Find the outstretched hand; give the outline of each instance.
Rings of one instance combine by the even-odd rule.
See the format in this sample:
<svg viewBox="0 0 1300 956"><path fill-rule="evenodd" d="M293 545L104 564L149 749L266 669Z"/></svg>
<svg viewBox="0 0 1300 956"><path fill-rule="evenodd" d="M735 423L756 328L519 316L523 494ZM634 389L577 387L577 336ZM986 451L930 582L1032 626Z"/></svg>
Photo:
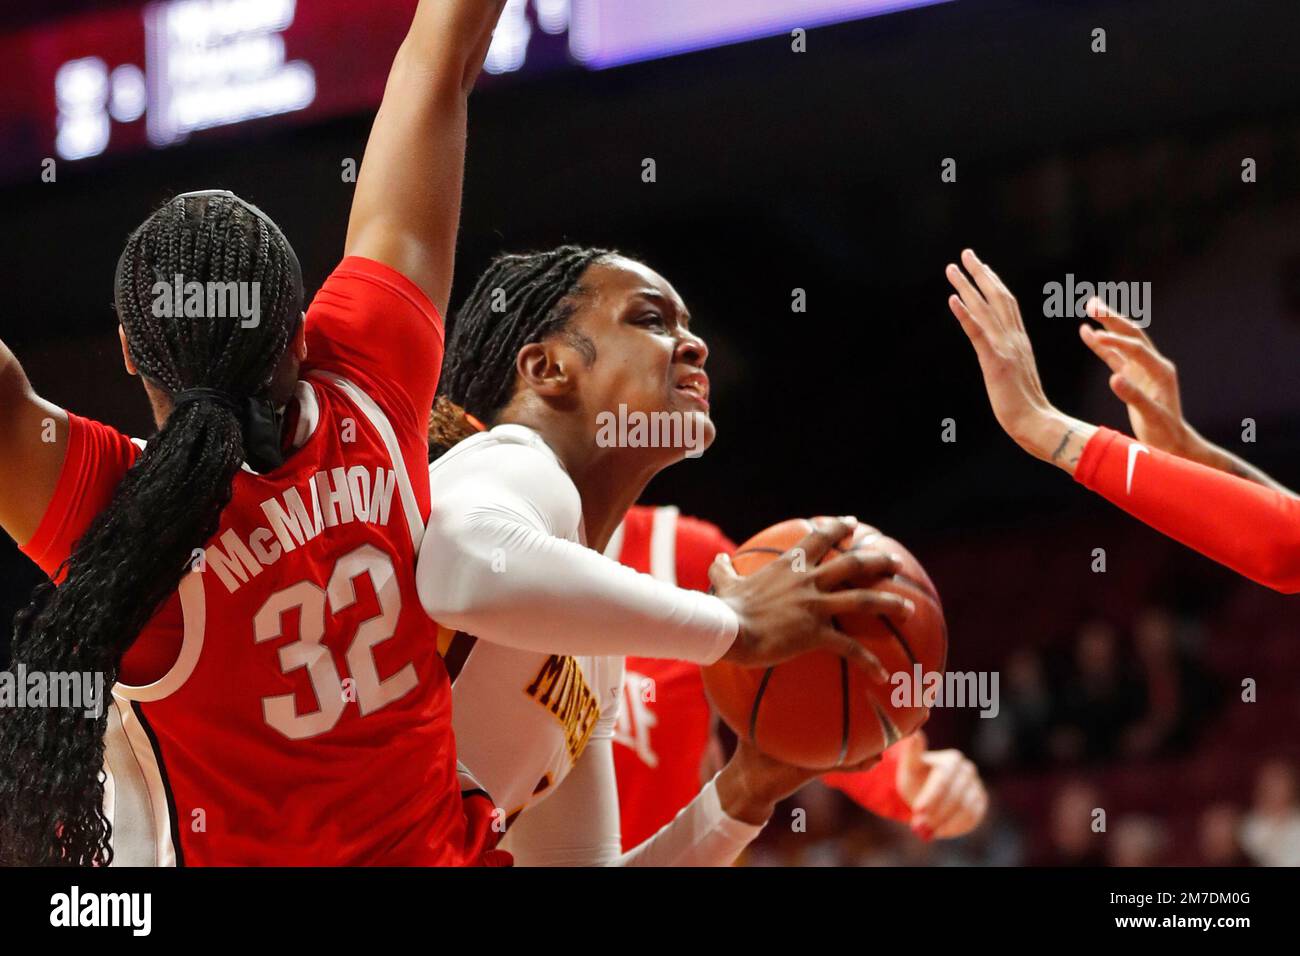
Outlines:
<svg viewBox="0 0 1300 956"><path fill-rule="evenodd" d="M1148 446L1187 458L1195 458L1200 438L1183 417L1177 371L1173 362L1159 352L1145 332L1129 319L1112 310L1095 296L1087 305L1087 314L1103 326L1101 331L1085 323L1079 329L1081 340L1111 369L1110 386L1117 397L1126 404L1135 437Z"/></svg>
<svg viewBox="0 0 1300 956"><path fill-rule="evenodd" d="M1015 298L994 271L967 248L960 258L966 270L950 263L945 274L957 293L949 297L949 306L974 346L995 417L1008 435L1029 453L1072 472L1084 447L1096 428L1064 415L1048 401L1040 379L1033 350Z"/></svg>

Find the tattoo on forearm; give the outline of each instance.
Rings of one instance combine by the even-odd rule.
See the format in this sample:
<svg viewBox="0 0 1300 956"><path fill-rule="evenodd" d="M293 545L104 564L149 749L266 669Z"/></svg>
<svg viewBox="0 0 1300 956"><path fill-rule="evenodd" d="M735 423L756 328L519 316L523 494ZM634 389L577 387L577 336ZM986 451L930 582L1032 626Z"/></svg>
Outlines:
<svg viewBox="0 0 1300 956"><path fill-rule="evenodd" d="M1070 426L1062 438L1060 443L1051 456L1051 461L1056 462L1058 458L1068 445L1070 437L1074 432L1073 426Z"/></svg>

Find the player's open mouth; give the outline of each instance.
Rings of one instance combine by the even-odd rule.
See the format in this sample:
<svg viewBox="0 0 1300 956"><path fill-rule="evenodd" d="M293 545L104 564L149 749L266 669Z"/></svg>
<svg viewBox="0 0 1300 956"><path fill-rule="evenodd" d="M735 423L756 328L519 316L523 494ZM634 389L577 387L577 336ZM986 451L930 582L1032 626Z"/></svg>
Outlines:
<svg viewBox="0 0 1300 956"><path fill-rule="evenodd" d="M675 386L677 391L684 393L702 404L707 408L709 404L709 380L706 374L698 372L683 377Z"/></svg>

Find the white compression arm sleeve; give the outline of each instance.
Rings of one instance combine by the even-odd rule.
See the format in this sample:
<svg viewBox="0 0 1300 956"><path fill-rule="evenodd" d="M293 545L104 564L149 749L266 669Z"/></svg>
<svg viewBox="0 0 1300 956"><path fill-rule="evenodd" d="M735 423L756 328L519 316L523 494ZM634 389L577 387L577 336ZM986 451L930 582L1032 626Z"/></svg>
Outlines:
<svg viewBox="0 0 1300 956"><path fill-rule="evenodd" d="M512 853L520 866L611 866L710 867L731 865L763 828L729 818L721 806L713 780L676 817L651 837L626 853L620 853L619 810L611 739L592 739L579 761L554 794L522 813L501 846Z"/></svg>
<svg viewBox="0 0 1300 956"><path fill-rule="evenodd" d="M627 655L675 659L704 664L718 660L729 648L739 629L735 612L717 597L674 587L621 565L571 539L581 522L581 504L576 488L548 447L496 438L495 430L456 448L431 468L432 511L417 563L418 594L427 613L439 623L490 642L528 651L574 655Z"/></svg>

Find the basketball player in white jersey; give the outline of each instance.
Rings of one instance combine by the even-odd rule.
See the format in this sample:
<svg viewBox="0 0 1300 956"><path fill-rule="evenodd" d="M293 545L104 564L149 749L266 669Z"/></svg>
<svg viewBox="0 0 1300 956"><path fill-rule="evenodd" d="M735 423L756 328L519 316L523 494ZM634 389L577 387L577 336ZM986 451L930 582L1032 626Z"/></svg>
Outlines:
<svg viewBox="0 0 1300 956"><path fill-rule="evenodd" d="M891 554L855 552L816 564L855 525L852 519L831 520L801 543L809 570L798 571L791 555L742 580L724 557L711 573L717 596L681 589L621 566L601 553L653 474L684 457L691 447L611 439L600 424L606 413L665 416L699 438L698 451L712 442L705 343L690 331L687 309L670 283L641 263L600 250L565 247L545 253L499 258L482 278L453 323L431 430L431 514L416 573L424 609L445 629L449 669L455 674L453 711L459 757L493 799L510 836L503 844L521 865L728 865L761 829L776 803L817 774L773 761L743 742L729 763L670 824L628 853L621 852L612 738L621 694L623 655L668 657L706 664L723 658L749 666L772 664L820 647L839 653L883 682L888 674L865 648L833 627L833 615L858 607L902 618L912 612L905 598L845 584L892 575L898 564Z"/></svg>

